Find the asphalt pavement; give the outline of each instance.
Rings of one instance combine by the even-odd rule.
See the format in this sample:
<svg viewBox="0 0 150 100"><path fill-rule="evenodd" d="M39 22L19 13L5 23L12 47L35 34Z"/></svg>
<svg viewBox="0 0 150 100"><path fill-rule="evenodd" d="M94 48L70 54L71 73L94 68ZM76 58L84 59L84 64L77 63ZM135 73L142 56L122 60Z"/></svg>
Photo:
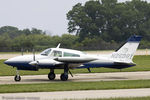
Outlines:
<svg viewBox="0 0 150 100"><path fill-rule="evenodd" d="M80 82L97 81L107 81L124 80L139 80L150 79L150 71L144 71L146 72L142 71L144 72L121 72L105 73L88 73L78 74L74 74L74 77L71 77L69 74L69 78L67 82ZM31 75L21 76L22 80L19 82L15 82L14 80L14 76L0 76L0 84L24 84L41 83L48 83L63 82L60 79L60 74L57 74L56 77L56 79L52 81L49 80L47 75Z"/></svg>
<svg viewBox="0 0 150 100"><path fill-rule="evenodd" d="M141 89L124 89L108 90L94 90L78 91L69 91L53 92L44 92L22 93L10 93L0 94L0 100L59 100L64 99L62 100L71 99L84 99L88 98L88 99L105 98L116 98L125 97L123 98L128 97L139 97L150 96L150 88L143 88Z"/></svg>

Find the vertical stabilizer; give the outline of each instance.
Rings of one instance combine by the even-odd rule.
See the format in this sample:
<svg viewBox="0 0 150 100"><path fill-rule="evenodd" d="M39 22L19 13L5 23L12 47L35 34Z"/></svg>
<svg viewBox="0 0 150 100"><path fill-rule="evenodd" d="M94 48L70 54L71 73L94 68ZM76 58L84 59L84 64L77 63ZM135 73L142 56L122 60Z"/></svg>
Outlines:
<svg viewBox="0 0 150 100"><path fill-rule="evenodd" d="M124 62L132 62L133 57L138 47L142 37L140 36L134 35L132 36L131 36L123 46L114 52L112 53L110 58L117 61Z"/></svg>

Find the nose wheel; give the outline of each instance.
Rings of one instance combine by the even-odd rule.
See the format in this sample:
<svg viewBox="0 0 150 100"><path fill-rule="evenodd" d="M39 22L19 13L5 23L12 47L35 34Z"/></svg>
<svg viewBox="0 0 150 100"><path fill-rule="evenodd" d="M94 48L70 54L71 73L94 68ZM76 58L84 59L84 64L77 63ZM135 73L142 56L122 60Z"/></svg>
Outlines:
<svg viewBox="0 0 150 100"><path fill-rule="evenodd" d="M16 70L17 75L14 77L14 79L16 82L21 81L21 75L20 77L19 72L20 71Z"/></svg>
<svg viewBox="0 0 150 100"><path fill-rule="evenodd" d="M18 82L16 81L21 81L21 79L20 75L16 75L14 78L15 81Z"/></svg>

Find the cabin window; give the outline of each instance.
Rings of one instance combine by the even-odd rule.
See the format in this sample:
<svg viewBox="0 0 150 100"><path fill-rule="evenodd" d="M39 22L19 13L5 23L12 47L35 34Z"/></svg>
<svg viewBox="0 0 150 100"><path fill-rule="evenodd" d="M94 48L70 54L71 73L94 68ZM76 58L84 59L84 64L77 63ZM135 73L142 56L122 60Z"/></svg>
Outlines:
<svg viewBox="0 0 150 100"><path fill-rule="evenodd" d="M63 52L59 51L54 50L51 55L53 57L62 57L62 53Z"/></svg>
<svg viewBox="0 0 150 100"><path fill-rule="evenodd" d="M77 54L64 52L64 57L79 57L81 56Z"/></svg>
<svg viewBox="0 0 150 100"><path fill-rule="evenodd" d="M41 55L48 56L51 51L51 49L48 49L44 50L41 54Z"/></svg>

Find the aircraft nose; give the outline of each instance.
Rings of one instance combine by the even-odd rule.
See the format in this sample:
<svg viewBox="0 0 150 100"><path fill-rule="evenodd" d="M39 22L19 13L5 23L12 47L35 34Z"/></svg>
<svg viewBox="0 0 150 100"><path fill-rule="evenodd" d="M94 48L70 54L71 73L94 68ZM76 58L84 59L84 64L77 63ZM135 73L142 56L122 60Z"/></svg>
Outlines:
<svg viewBox="0 0 150 100"><path fill-rule="evenodd" d="M9 60L4 61L4 64L10 65L12 62L12 61L8 59Z"/></svg>
<svg viewBox="0 0 150 100"><path fill-rule="evenodd" d="M5 61L4 60L4 64L6 64L12 66L13 66L16 61L15 58L11 58L9 59Z"/></svg>

